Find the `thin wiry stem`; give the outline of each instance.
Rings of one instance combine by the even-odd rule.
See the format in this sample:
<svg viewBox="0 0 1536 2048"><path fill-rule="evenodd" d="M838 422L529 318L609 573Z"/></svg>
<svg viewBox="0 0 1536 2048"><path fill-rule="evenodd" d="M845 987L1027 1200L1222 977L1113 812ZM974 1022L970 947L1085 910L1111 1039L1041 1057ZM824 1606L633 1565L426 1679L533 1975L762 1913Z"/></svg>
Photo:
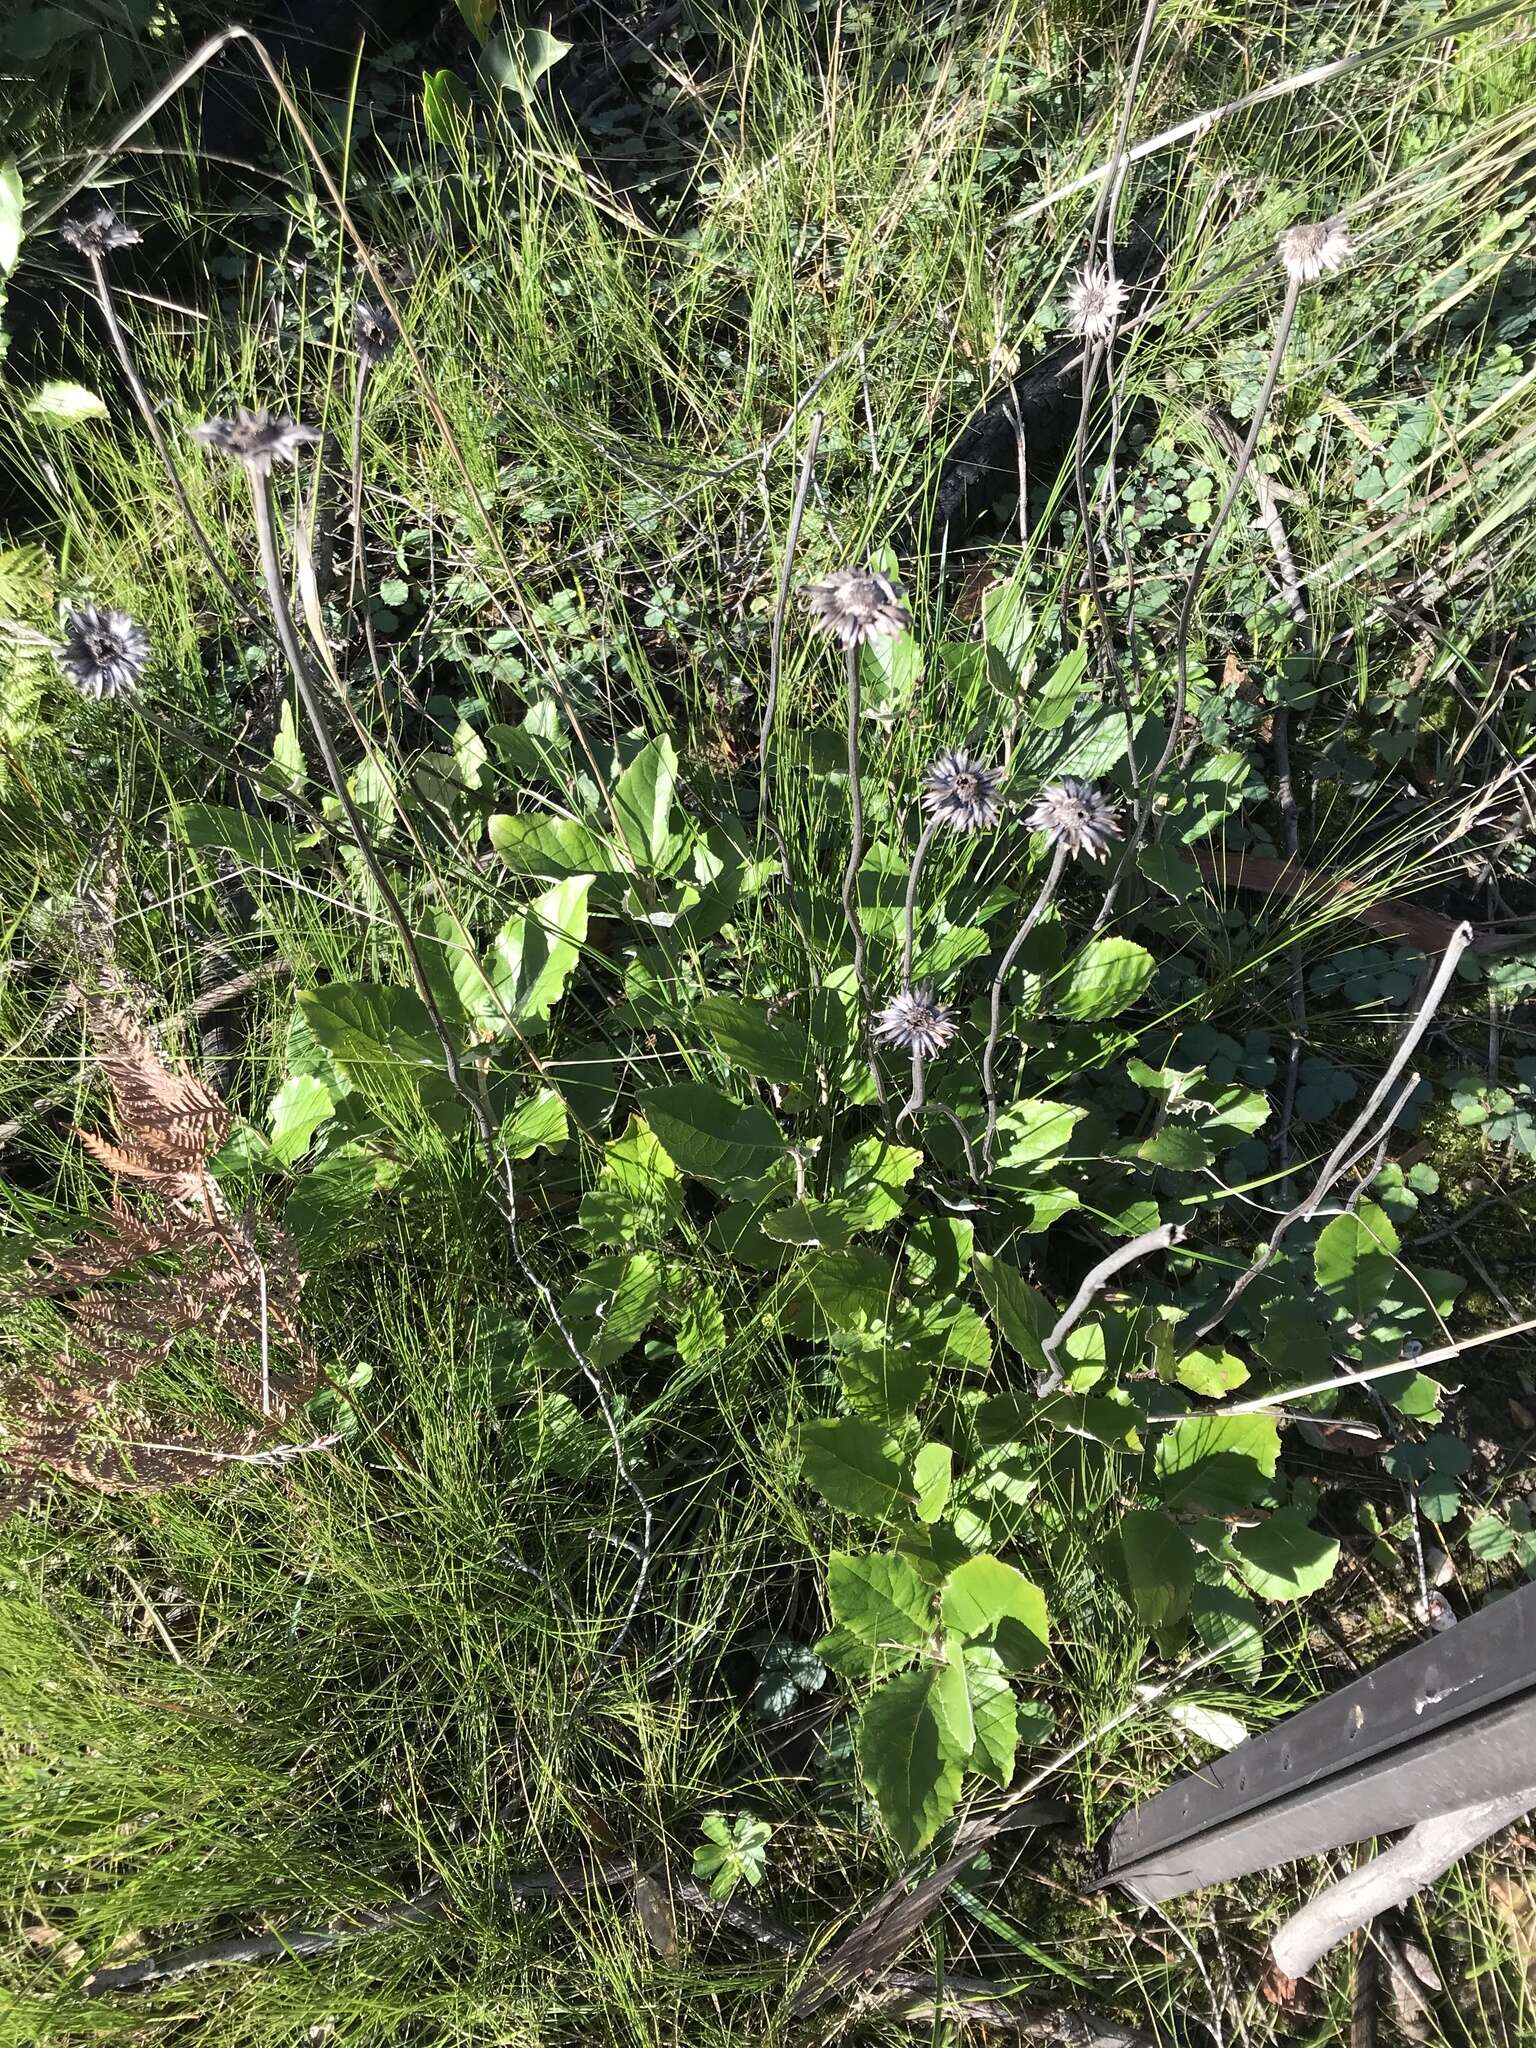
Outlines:
<svg viewBox="0 0 1536 2048"><path fill-rule="evenodd" d="M987 1115L983 1152L988 1170L992 1166L995 1134L999 1113L994 1074L996 1052L1001 1030L1002 999L1005 983L1021 948L1053 899L1068 857L1066 842L1058 842L1042 888L1014 936L993 979L991 990L989 1030L983 1057L983 1084Z"/></svg>
<svg viewBox="0 0 1536 2048"><path fill-rule="evenodd" d="M1326 1159L1310 1193L1280 1218L1256 1260L1239 1275L1219 1304L1181 1339L1194 1344L1218 1326L1253 1282L1270 1266L1293 1225L1308 1220L1325 1199L1329 1190L1359 1154L1360 1143L1384 1105L1437 1012L1460 958L1474 938L1473 928L1465 922L1456 928L1415 1014L1401 1038L1389 1064L1364 1105ZM1399 1110L1395 1104L1392 1114L1394 1122Z"/></svg>
<svg viewBox="0 0 1536 2048"><path fill-rule="evenodd" d="M896 1118L896 1127L927 1114L938 1114L948 1121L959 1136L964 1152L968 1176L973 1183L979 1179L973 1147L968 1132L958 1115L945 1104L928 1101L926 1094L926 1064L920 1047L914 1044L911 1057L912 1086L908 1099Z"/></svg>
<svg viewBox="0 0 1536 2048"><path fill-rule="evenodd" d="M793 877L787 841L772 802L772 746L778 706L783 641L799 534L814 473L814 466L825 415L819 408L812 416L787 532L771 634L768 686L760 724L758 810L759 818L771 830L781 862L785 888L793 904Z"/></svg>
<svg viewBox="0 0 1536 2048"><path fill-rule="evenodd" d="M85 252L93 277L98 302L113 350L141 417L153 443L197 547L215 577L230 599L244 612L248 603L218 560L209 537L193 507L168 440L160 424L148 392L139 375L127 338L117 317L100 252L88 247Z"/></svg>
<svg viewBox="0 0 1536 2048"><path fill-rule="evenodd" d="M904 936L899 986L906 989L911 982L914 948L915 904L920 875L931 843L940 823L938 817L931 817L924 826L915 850L906 890Z"/></svg>
<svg viewBox="0 0 1536 2048"><path fill-rule="evenodd" d="M490 1171L503 1190L502 1209L513 1259L596 1398L611 1442L620 1479L636 1503L641 1526L636 1583L627 1612L605 1650L605 1660L613 1660L631 1630L648 1584L653 1535L651 1504L627 1459L618 1422L603 1376L572 1334L548 1286L527 1261L517 1223L515 1178L510 1157L499 1144L483 1068L478 1068L479 1089L469 1086L452 1033L440 1009L410 923L376 851L350 790L315 680L303 650L289 604L280 561L270 476L248 465L263 578L279 639L326 772L364 865L406 953L411 976L437 1038L449 1086L469 1111ZM577 1705L591 1692L600 1666L593 1667L577 1696Z"/></svg>
<svg viewBox="0 0 1536 2048"><path fill-rule="evenodd" d="M846 649L847 697L847 747L850 802L850 848L842 886L842 904L852 944L854 971L860 999L860 1040L867 1059L876 1097L883 1111L889 1108L884 1083L869 1041L873 1006L867 973L865 940L858 905L858 879L866 849L860 755L861 683L860 648L856 645Z"/></svg>
<svg viewBox="0 0 1536 2048"><path fill-rule="evenodd" d="M1185 585L1175 629L1176 679L1174 699L1163 749L1136 805L1135 819L1110 883L1096 925L1106 921L1123 880L1143 843L1160 783L1181 744L1188 693L1188 643L1196 602L1214 551L1243 485L1274 395L1302 287L1294 275L1288 281L1265 374L1246 438L1225 492Z"/></svg>

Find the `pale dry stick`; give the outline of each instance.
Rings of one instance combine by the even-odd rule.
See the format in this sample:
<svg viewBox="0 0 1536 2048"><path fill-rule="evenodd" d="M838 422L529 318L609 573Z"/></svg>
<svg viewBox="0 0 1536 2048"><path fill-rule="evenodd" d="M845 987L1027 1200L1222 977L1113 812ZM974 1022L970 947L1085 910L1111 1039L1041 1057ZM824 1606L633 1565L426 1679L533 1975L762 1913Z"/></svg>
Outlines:
<svg viewBox="0 0 1536 2048"><path fill-rule="evenodd" d="M1294 1402L1446 1362L1474 1348L1519 1337L1536 1329L1536 1316L1472 1335L1436 1348L1376 1365L1350 1368L1333 1377L1282 1389L1245 1401L1202 1410L1204 1416L1225 1416L1277 1411Z"/></svg>
<svg viewBox="0 0 1536 2048"><path fill-rule="evenodd" d="M498 1142L483 1069L477 1067L478 1091L467 1084L454 1038L442 1014L414 934L353 799L289 606L279 555L270 473L247 463L263 575L278 634L325 769L363 862L402 944L416 989L437 1038L449 1085L471 1114L489 1170L505 1187L503 1210L512 1257L598 1401L622 1483L637 1505L641 1524L640 1565L630 1606L604 1656L610 1662L629 1635L648 1583L653 1529L651 1505L628 1460L617 1418L600 1371L572 1334L548 1286L527 1262L516 1221L516 1187L510 1158ZM587 1697L601 1664L592 1667L578 1694L577 1705Z"/></svg>
<svg viewBox="0 0 1536 2048"><path fill-rule="evenodd" d="M1219 1305L1187 1333L1186 1342L1196 1343L1224 1320L1247 1289L1271 1264L1291 1227L1310 1218L1349 1163L1351 1156L1391 1093L1435 1015L1461 957L1474 938L1472 927L1464 922L1456 928L1414 1017L1401 1037L1392 1058L1367 1101L1328 1156L1309 1195L1280 1218L1257 1259L1238 1276Z"/></svg>
<svg viewBox="0 0 1536 2048"><path fill-rule="evenodd" d="M282 1465L313 1452L332 1448L342 1441L342 1432L335 1432L300 1444L278 1444L259 1451L243 1452L215 1452L195 1445L146 1442L132 1442L126 1447L130 1450L144 1450L158 1453L188 1455L212 1462L266 1467Z"/></svg>
<svg viewBox="0 0 1536 2048"><path fill-rule="evenodd" d="M195 543L218 583L243 614L249 605L216 556L213 545L192 504L175 457L138 370L125 333L117 317L101 253L87 245L84 252L92 274L97 301L115 356Z"/></svg>
<svg viewBox="0 0 1536 2048"><path fill-rule="evenodd" d="M1097 930L1110 916L1120 887L1145 838L1160 781L1180 748L1189 687L1188 642L1196 602L1217 544L1243 485L1274 394L1302 288L1300 275L1290 273L1265 374L1246 437L1227 488L1186 580L1175 628L1176 680L1166 740L1135 809L1134 821L1094 926Z"/></svg>
<svg viewBox="0 0 1536 2048"><path fill-rule="evenodd" d="M1101 1259L1084 1277L1071 1301L1041 1346L1051 1368L1036 1386L1036 1394L1042 1398L1054 1392L1062 1385L1066 1374L1056 1358L1062 1344L1112 1278L1136 1261L1182 1244L1188 1233L1188 1224L1166 1224L1133 1239Z"/></svg>
<svg viewBox="0 0 1536 2048"><path fill-rule="evenodd" d="M1387 61L1424 42L1449 41L1493 23L1526 4L1528 0L1498 0L1496 4L1361 51L1308 68L1198 114L1127 149L1121 159L1127 168L1178 144L1205 136L1217 123L1272 101L1298 93L1373 63ZM1095 187L1116 167L1114 157L1004 219L1002 226L1010 230L1027 224L1063 201Z"/></svg>
<svg viewBox="0 0 1536 2048"><path fill-rule="evenodd" d="M987 1169L991 1169L996 1127L1000 1113L994 1077L996 1051L1001 1031L1001 1011L1004 985L1021 948L1052 900L1064 869L1069 849L1064 841L1058 841L1042 888L1007 949L991 986L989 1031L983 1058L983 1082L987 1113L983 1155Z"/></svg>

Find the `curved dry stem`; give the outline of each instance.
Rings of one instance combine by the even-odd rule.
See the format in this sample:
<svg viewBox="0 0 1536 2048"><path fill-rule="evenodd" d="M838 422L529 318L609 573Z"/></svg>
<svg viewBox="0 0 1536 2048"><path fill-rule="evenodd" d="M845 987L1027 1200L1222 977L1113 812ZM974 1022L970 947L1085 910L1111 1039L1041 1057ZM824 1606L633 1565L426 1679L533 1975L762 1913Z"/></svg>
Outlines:
<svg viewBox="0 0 1536 2048"><path fill-rule="evenodd" d="M910 986L913 960L916 894L923 865L940 822L935 816L926 822L918 841L908 879L905 901L904 937L900 976L900 985L903 989Z"/></svg>
<svg viewBox="0 0 1536 2048"><path fill-rule="evenodd" d="M926 1094L926 1067L921 1049L914 1045L912 1052L912 1085L908 1099L896 1118L896 1129L924 1115L937 1114L949 1122L959 1136L964 1152L968 1176L973 1183L979 1179L973 1147L968 1131L958 1115L944 1103L928 1101Z"/></svg>

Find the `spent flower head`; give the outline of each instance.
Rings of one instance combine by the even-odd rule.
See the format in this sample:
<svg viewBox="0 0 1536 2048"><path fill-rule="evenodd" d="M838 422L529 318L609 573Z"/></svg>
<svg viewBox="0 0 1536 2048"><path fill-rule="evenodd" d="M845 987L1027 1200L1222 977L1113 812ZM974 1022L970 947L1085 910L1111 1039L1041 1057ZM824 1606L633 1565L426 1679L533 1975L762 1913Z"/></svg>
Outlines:
<svg viewBox="0 0 1536 2048"><path fill-rule="evenodd" d="M839 569L807 589L806 596L813 612L815 628L838 640L846 650L874 642L893 639L911 624L899 589L887 576L871 568L849 568Z"/></svg>
<svg viewBox="0 0 1536 2048"><path fill-rule="evenodd" d="M400 328L389 310L361 300L354 310L352 329L354 344L363 362L371 366L381 363L393 352L400 338Z"/></svg>
<svg viewBox="0 0 1536 2048"><path fill-rule="evenodd" d="M874 1034L878 1040L918 1053L925 1059L944 1049L954 1037L957 1027L954 1016L936 997L931 984L902 989L886 1007L877 1013L874 1022Z"/></svg>
<svg viewBox="0 0 1536 2048"><path fill-rule="evenodd" d="M192 428L192 437L232 459L242 461L255 475L269 474L275 461L293 462L300 447L320 440L318 430L263 409L253 412L238 409L233 418L217 417Z"/></svg>
<svg viewBox="0 0 1536 2048"><path fill-rule="evenodd" d="M85 255L98 255L117 249L138 244L141 239L140 234L117 217L110 205L102 201L89 212L67 219L59 229L61 239L69 246Z"/></svg>
<svg viewBox="0 0 1536 2048"><path fill-rule="evenodd" d="M1000 791L1002 771L989 767L962 750L945 749L938 754L927 769L923 782L922 805L937 823L967 833L991 829L997 822L1002 809Z"/></svg>
<svg viewBox="0 0 1536 2048"><path fill-rule="evenodd" d="M1353 257L1355 250L1342 217L1334 217L1321 222L1296 224L1278 238L1278 251L1288 278L1296 284L1313 284L1325 273L1339 272Z"/></svg>
<svg viewBox="0 0 1536 2048"><path fill-rule="evenodd" d="M1083 267L1067 293L1067 327L1073 337L1094 344L1104 343L1110 339L1126 302L1126 288L1108 266L1089 263Z"/></svg>
<svg viewBox="0 0 1536 2048"><path fill-rule="evenodd" d="M1114 805L1087 782L1074 776L1063 776L1059 782L1042 788L1024 822L1031 831L1045 831L1055 846L1065 847L1068 852L1102 860L1107 855L1111 840L1121 835Z"/></svg>
<svg viewBox="0 0 1536 2048"><path fill-rule="evenodd" d="M150 655L150 642L145 629L124 612L85 605L72 610L67 616L65 641L53 650L58 666L81 694L98 700L123 697L135 691Z"/></svg>

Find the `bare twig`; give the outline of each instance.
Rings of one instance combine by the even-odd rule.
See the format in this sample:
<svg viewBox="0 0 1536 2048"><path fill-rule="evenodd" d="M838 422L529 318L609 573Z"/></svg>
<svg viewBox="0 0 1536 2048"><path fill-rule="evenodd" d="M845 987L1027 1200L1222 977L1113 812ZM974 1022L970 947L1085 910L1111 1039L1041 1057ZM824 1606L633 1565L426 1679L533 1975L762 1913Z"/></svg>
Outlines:
<svg viewBox="0 0 1536 2048"><path fill-rule="evenodd" d="M1058 1352L1072 1330L1114 1276L1139 1260L1183 1243L1188 1233L1188 1224L1167 1224L1136 1237L1103 1258L1084 1276L1072 1300L1042 1344L1050 1369L1037 1386L1037 1394L1043 1397L1057 1390L1063 1382L1065 1374L1058 1361Z"/></svg>
<svg viewBox="0 0 1536 2048"><path fill-rule="evenodd" d="M1236 1279L1220 1303L1189 1331L1185 1341L1194 1343L1220 1324L1243 1294L1271 1264L1290 1229L1313 1214L1350 1162L1351 1156L1389 1096L1436 1013L1461 957L1474 938L1470 924L1458 925L1415 1014L1401 1038L1389 1064L1362 1108L1326 1159L1311 1192L1279 1219L1257 1259Z"/></svg>
<svg viewBox="0 0 1536 2048"><path fill-rule="evenodd" d="M1375 1365L1349 1368L1332 1377L1274 1391L1260 1397L1200 1411L1205 1415L1222 1416L1284 1409L1292 1403L1367 1382L1444 1363L1474 1348L1519 1337L1536 1329L1536 1316L1468 1336L1447 1344Z"/></svg>

